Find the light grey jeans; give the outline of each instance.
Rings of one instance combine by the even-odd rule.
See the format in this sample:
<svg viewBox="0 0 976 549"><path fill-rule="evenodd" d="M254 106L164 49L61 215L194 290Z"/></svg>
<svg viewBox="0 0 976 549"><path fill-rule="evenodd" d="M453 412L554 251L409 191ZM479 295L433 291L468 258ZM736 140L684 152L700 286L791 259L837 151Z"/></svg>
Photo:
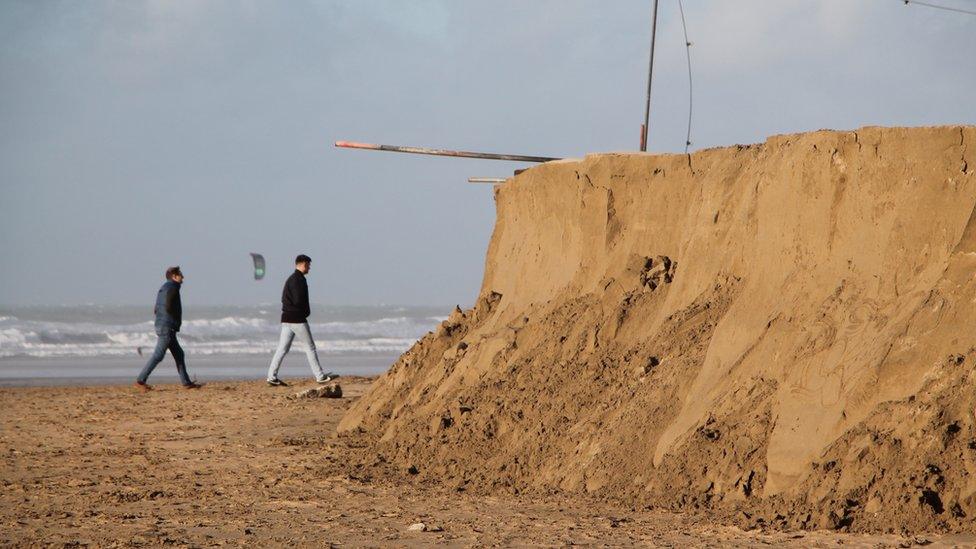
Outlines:
<svg viewBox="0 0 976 549"><path fill-rule="evenodd" d="M276 380L282 360L289 350L293 341L296 337L305 344L305 350L308 362L317 380L323 379L325 375L319 362L315 346L308 323L283 323L279 343L271 363L268 374L268 380Z"/></svg>

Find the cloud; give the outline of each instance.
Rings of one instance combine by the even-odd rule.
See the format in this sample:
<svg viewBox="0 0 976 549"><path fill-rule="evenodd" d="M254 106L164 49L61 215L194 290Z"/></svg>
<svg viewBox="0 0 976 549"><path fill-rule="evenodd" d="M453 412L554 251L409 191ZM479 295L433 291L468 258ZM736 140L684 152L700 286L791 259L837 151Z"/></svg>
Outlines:
<svg viewBox="0 0 976 549"><path fill-rule="evenodd" d="M742 0L735 2L713 0L706 2L686 2L686 17L697 65L701 69L721 74L759 71L765 67L776 66L814 51L838 52L848 48L864 29L866 16L874 9L866 2L852 2L844 0L830 0L775 2L756 0ZM665 32L669 40L678 42L681 31L677 13L666 18L667 25Z"/></svg>

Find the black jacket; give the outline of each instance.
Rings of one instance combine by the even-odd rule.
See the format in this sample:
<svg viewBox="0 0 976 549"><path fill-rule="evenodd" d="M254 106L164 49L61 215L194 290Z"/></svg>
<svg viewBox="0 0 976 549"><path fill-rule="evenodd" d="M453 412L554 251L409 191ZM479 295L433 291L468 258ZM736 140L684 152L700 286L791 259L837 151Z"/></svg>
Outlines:
<svg viewBox="0 0 976 549"><path fill-rule="evenodd" d="M281 323L304 323L310 314L310 310L308 288L307 282L303 273L296 269L292 275L288 278L284 286L282 297L282 310Z"/></svg>

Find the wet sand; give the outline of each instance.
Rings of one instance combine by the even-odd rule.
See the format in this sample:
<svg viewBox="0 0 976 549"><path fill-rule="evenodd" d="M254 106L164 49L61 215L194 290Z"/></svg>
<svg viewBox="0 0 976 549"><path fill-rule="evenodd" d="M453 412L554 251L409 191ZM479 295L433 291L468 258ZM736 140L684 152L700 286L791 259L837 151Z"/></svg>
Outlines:
<svg viewBox="0 0 976 549"><path fill-rule="evenodd" d="M110 357L55 357L51 358L23 357L0 358L0 386L79 385L127 385L132 383L149 358L150 350L144 351L144 356ZM264 355L190 355L186 358L190 377L202 382L237 380L264 380L271 358L271 353ZM397 354L339 355L320 353L320 360L324 369L344 375L374 376L385 372L397 358ZM312 375L304 354L299 350L286 356L280 373L281 377L308 377ZM178 378L172 357L168 354L151 375L150 382L176 383Z"/></svg>
<svg viewBox="0 0 976 549"><path fill-rule="evenodd" d="M534 498L477 496L403 479L373 479L346 465L356 451L334 435L338 419L371 382L366 378L343 378L344 399L299 400L288 397L315 384L300 379L288 388L270 388L260 382L213 382L194 392L163 384L145 395L128 386L0 388L0 480L0 545L191 546L241 545L266 546L508 546L595 545L685 547L689 546L732 547L782 546L803 547L895 547L932 542L929 546L974 545L976 538L927 536L910 541L896 536L841 535L828 532L767 533L711 524L697 517L647 510L634 510L567 497ZM409 531L411 525L420 521L441 531Z"/></svg>

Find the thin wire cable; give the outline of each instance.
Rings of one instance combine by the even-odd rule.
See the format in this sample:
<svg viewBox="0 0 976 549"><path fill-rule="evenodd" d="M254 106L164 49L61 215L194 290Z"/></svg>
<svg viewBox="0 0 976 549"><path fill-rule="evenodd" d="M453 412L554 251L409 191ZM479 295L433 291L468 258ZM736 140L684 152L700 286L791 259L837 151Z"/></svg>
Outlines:
<svg viewBox="0 0 976 549"><path fill-rule="evenodd" d="M692 44L688 39L687 30L682 0L678 0L679 9L683 30L686 48L689 86L688 90L689 94L689 102L686 140L684 153L688 153L688 149L691 144L690 137L691 133L693 106L693 88L692 71L690 53L690 48Z"/></svg>
<svg viewBox="0 0 976 549"><path fill-rule="evenodd" d="M917 4L923 6L931 8L954 12L967 14L972 15L976 15L976 11L974 11L958 8L933 4L926 2L919 1L915 0L900 0L906 5L913 4Z"/></svg>

